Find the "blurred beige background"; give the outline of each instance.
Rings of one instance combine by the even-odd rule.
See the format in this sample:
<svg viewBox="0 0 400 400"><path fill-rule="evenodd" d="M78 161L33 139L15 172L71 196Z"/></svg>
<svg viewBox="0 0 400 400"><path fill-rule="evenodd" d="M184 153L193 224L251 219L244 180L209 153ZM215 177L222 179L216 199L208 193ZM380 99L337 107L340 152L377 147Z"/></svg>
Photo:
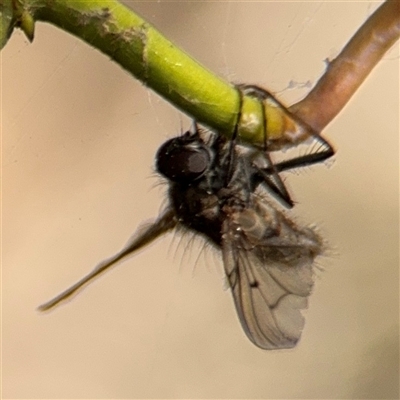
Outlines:
<svg viewBox="0 0 400 400"><path fill-rule="evenodd" d="M35 308L77 280L103 259L117 252L141 222L156 216L165 197L152 168L155 153L160 144L189 126L188 119L97 51L51 25L37 23L34 43L29 45L21 32L16 31L2 54L3 195L2 318L2 380L3 398L394 398L398 398L399 246L399 48L390 51L337 119L324 132L338 150L334 163L286 175L293 197L299 202L292 214L303 223L317 223L332 248L319 262L315 291L312 295L301 342L295 350L268 352L254 347L241 330L229 291L224 290L223 269L218 252L202 249L201 240L194 244L170 234L104 276L69 303L48 314L40 315ZM197 60L231 81L262 84L289 105L303 97L325 68L324 59L335 57L345 42L379 4L364 2L256 2L172 3L164 1L128 3Z"/></svg>

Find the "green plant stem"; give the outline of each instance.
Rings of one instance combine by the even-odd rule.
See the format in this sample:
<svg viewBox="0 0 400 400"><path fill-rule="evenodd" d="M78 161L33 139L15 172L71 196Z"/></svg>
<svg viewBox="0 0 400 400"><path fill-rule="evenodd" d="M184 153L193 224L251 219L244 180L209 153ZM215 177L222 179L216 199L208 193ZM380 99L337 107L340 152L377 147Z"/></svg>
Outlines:
<svg viewBox="0 0 400 400"><path fill-rule="evenodd" d="M113 0L81 1L67 0L24 0L23 6L33 17L37 21L47 21L77 36L109 56L116 62L142 82L189 115L194 116L199 122L227 135L232 133L236 122L238 109L238 93L234 87L205 68L161 35L154 27L117 1ZM246 98L243 104L244 121L249 121L241 126L241 136L261 134L261 106L255 99Z"/></svg>
<svg viewBox="0 0 400 400"><path fill-rule="evenodd" d="M13 25L13 9L12 0L0 0L0 49L2 49L7 42L8 39L11 34Z"/></svg>

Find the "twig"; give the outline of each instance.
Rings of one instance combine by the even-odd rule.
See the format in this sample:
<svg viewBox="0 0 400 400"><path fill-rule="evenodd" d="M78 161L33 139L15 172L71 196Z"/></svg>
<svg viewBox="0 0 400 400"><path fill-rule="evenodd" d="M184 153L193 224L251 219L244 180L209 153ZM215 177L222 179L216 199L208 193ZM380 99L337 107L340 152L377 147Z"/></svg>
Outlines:
<svg viewBox="0 0 400 400"><path fill-rule="evenodd" d="M203 124L227 136L232 134L238 112L238 93L234 86L213 74L165 38L152 26L116 0L93 0L89 1L67 0L0 0L1 15L10 15L9 7L13 6L13 17L6 20L1 32L1 44L5 44L14 26L18 26L25 31L29 38L33 39L34 21L47 21L79 37L106 54L141 81L184 112ZM265 113L268 119L268 138L275 149L304 140L312 130L319 132L339 113L376 64L400 36L400 0L387 0L363 25L337 58L328 64L328 69L305 99L287 109L273 101L264 101ZM238 134L242 140L255 144L263 144L263 118L262 105L255 99L245 95L243 99L241 118Z"/></svg>
<svg viewBox="0 0 400 400"><path fill-rule="evenodd" d="M290 111L307 123L317 132L321 132L327 124L333 120L346 104L371 71L388 50L398 39L400 35L400 0L386 0L363 25L343 49L336 59L329 62L326 72L303 100L289 107Z"/></svg>

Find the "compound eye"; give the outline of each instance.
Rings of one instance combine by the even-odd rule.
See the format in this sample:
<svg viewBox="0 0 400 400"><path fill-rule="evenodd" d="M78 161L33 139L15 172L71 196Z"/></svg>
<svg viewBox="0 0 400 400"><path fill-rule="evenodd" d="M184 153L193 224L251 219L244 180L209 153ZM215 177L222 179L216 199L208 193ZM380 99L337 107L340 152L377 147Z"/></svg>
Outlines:
<svg viewBox="0 0 400 400"><path fill-rule="evenodd" d="M156 168L158 172L174 182L190 183L190 182L200 178L207 170L210 164L210 155L206 148L202 145L195 142L183 143L181 138L174 138L163 144L158 151L156 158Z"/></svg>

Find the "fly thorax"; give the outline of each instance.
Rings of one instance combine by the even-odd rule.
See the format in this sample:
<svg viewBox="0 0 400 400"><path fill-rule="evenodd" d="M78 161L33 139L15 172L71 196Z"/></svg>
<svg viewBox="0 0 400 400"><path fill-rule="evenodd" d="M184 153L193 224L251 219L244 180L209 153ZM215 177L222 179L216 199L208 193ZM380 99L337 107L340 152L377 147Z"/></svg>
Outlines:
<svg viewBox="0 0 400 400"><path fill-rule="evenodd" d="M206 194L208 195L204 196L200 199L200 214L205 218L211 222L215 220L220 219L221 212L220 207L220 203L218 197L214 194Z"/></svg>
<svg viewBox="0 0 400 400"><path fill-rule="evenodd" d="M219 245L221 237L221 222L222 224L221 212L218 198L215 194L211 194L195 186L189 187L183 187L179 185L172 185L170 193L172 203L179 221L183 226L203 234L212 240L215 244Z"/></svg>

